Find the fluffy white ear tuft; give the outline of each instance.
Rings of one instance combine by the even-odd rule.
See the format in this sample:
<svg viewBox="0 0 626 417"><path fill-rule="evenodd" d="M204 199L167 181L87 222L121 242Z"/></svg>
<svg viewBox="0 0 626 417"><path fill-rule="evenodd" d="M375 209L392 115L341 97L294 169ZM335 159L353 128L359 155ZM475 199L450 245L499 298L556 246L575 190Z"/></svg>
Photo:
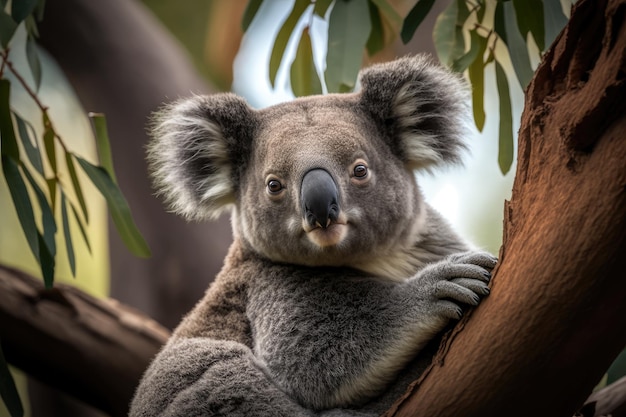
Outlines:
<svg viewBox="0 0 626 417"><path fill-rule="evenodd" d="M359 78L362 86L361 103L375 118L394 150L410 169L429 169L447 163L459 163L463 152L466 148L464 137L469 133L469 89L460 75L454 74L431 60L427 55L405 57L391 62L375 65L362 71Z"/></svg>
<svg viewBox="0 0 626 417"><path fill-rule="evenodd" d="M234 203L239 174L245 165L254 133L255 123L254 111L240 98L232 94L218 94L210 96L197 96L179 101L166 106L154 115L151 127L152 140L148 146L148 159L151 172L157 192L164 197L171 210L189 219L197 220L217 217Z"/></svg>

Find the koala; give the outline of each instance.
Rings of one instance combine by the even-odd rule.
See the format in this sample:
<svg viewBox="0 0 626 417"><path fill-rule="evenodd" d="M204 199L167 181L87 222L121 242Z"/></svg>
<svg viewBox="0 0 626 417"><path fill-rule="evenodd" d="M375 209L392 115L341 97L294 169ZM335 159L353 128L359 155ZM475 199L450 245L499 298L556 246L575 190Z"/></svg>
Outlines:
<svg viewBox="0 0 626 417"><path fill-rule="evenodd" d="M144 375L131 404L131 416L380 416L407 387L406 372L427 346L451 321L459 319L466 307L477 305L489 292L490 273L497 259L475 248L458 236L441 216L424 201L414 172L460 162L465 147L468 92L463 80L420 54L372 66L359 73L359 92L301 98L259 110L252 109L241 97L228 93L192 97L167 106L155 115L148 154L156 187L173 211L193 220L212 219L230 209L234 239L222 269L202 299L182 321Z"/></svg>

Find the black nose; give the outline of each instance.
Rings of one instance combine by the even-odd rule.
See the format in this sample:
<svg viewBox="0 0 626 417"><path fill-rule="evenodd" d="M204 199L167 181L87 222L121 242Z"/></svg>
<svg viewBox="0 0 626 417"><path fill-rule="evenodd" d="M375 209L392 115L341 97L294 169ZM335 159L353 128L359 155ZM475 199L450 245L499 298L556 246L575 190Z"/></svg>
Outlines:
<svg viewBox="0 0 626 417"><path fill-rule="evenodd" d="M331 175L325 169L313 169L306 173L302 181L301 190L301 199L303 216L309 226L326 228L334 221L336 221L339 214L338 193L337 185Z"/></svg>

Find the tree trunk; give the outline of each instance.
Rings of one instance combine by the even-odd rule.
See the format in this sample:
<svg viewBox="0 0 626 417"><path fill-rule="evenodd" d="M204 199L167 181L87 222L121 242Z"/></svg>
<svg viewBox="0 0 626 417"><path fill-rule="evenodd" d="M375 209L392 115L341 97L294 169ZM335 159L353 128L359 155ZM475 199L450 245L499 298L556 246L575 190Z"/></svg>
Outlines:
<svg viewBox="0 0 626 417"><path fill-rule="evenodd" d="M71 286L56 284L53 290L45 290L41 281L16 270L0 266L0 332L7 360L36 378L114 416L126 416L135 388L145 369L169 336L167 330L149 318L113 300L100 300L90 296Z"/></svg>
<svg viewBox="0 0 626 417"><path fill-rule="evenodd" d="M544 58L527 90L519 137L518 166L511 201L505 204L504 238L493 280L491 295L447 339L430 368L388 412L387 416L552 416L571 416L581 406L612 361L626 345L626 111L626 0L580 0L575 5L570 22Z"/></svg>

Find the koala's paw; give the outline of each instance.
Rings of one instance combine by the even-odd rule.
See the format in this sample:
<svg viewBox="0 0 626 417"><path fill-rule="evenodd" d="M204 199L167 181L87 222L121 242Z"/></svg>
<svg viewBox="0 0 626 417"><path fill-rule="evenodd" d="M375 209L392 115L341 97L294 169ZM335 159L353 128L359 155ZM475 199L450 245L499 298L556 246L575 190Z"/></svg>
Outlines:
<svg viewBox="0 0 626 417"><path fill-rule="evenodd" d="M488 285L491 278L491 272L498 259L487 252L471 251L451 255L436 263L426 266L414 279L416 284L421 286L426 293L427 299L432 302L435 314L450 319L459 319L463 312L462 305L477 306L483 296L488 295L490 291Z"/></svg>

